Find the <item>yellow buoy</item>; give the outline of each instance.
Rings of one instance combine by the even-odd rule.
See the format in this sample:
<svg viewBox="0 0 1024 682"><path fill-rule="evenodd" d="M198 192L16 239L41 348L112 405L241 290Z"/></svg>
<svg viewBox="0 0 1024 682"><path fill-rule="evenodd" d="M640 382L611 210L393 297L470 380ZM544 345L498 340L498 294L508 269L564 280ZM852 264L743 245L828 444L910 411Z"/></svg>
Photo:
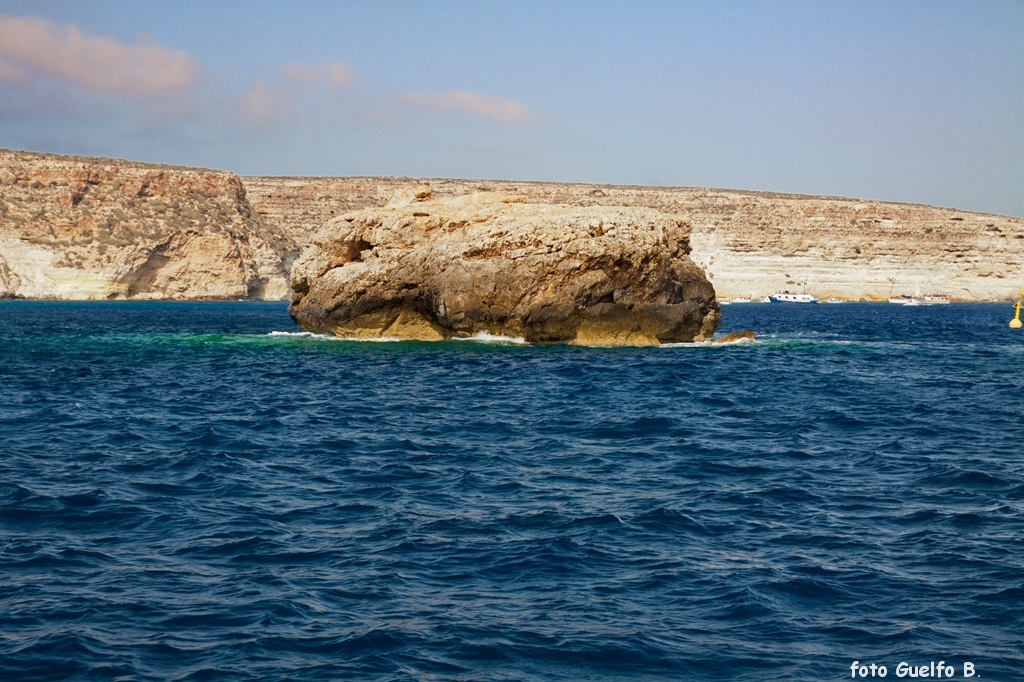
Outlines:
<svg viewBox="0 0 1024 682"><path fill-rule="evenodd" d="M1022 303L1022 299L1024 299L1024 289L1021 289L1018 294L1018 298L1015 305L1016 316L1009 323L1009 328L1018 329L1022 327L1022 322L1020 318Z"/></svg>

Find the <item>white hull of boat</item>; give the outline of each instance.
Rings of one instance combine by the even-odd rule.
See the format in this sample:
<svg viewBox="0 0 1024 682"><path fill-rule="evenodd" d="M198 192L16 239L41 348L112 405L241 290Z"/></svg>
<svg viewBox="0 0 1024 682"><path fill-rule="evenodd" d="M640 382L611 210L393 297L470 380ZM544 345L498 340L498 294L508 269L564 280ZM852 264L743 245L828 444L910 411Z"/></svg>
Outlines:
<svg viewBox="0 0 1024 682"><path fill-rule="evenodd" d="M948 304L950 301L948 294L937 294L923 295L921 292L920 282L915 282L915 292L913 296L901 294L897 297L888 298L888 303L907 305L929 305Z"/></svg>
<svg viewBox="0 0 1024 682"><path fill-rule="evenodd" d="M816 303L817 299L809 293L801 293L779 292L770 297L771 302L776 303Z"/></svg>
<svg viewBox="0 0 1024 682"><path fill-rule="evenodd" d="M950 304L949 298L944 295L937 295L935 296L913 297L908 297L892 298L888 299L888 303L911 306L928 305L935 305Z"/></svg>

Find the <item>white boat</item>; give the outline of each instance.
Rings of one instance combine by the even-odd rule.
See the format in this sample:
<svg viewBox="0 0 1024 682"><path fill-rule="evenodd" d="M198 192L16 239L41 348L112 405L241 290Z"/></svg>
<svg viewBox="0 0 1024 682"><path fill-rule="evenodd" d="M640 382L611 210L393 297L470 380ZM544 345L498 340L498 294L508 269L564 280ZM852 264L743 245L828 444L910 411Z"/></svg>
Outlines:
<svg viewBox="0 0 1024 682"><path fill-rule="evenodd" d="M892 297L887 300L890 303L915 306L918 305L925 305L948 304L950 301L948 294L938 294L922 295L919 282L915 282L915 294L911 296L902 293L899 297Z"/></svg>
<svg viewBox="0 0 1024 682"><path fill-rule="evenodd" d="M817 299L811 294L807 292L797 293L793 293L786 291L781 292L777 292L770 297L771 302L776 303L784 302L787 303L816 303Z"/></svg>
<svg viewBox="0 0 1024 682"><path fill-rule="evenodd" d="M751 301L750 299L740 296L742 297L737 297L733 299L732 299L731 303L739 304L742 303L750 303Z"/></svg>

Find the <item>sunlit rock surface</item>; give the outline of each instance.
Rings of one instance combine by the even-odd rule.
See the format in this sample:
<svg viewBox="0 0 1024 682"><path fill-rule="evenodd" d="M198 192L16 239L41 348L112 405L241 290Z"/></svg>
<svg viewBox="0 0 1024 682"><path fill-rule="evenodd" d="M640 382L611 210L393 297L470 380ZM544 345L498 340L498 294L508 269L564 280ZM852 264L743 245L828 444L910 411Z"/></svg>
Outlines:
<svg viewBox="0 0 1024 682"><path fill-rule="evenodd" d="M426 186L397 191L387 206L348 213L327 222L293 268L291 315L303 329L357 338L378 337L431 340L482 333L525 338L528 342L621 346L710 339L720 318L713 288L689 256L689 224L685 219L649 209L624 207L584 207L527 203L524 197L489 192L434 200Z"/></svg>
<svg viewBox="0 0 1024 682"><path fill-rule="evenodd" d="M104 159L50 155L0 150L0 297L71 299L283 299L289 295L288 271L299 247L284 231L260 218L251 208L239 176L223 172Z"/></svg>

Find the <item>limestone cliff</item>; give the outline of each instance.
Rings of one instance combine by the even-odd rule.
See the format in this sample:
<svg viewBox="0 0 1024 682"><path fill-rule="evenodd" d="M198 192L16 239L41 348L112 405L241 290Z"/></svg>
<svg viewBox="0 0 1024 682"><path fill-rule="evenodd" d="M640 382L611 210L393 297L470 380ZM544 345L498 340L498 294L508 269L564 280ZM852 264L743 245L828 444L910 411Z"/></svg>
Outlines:
<svg viewBox="0 0 1024 682"><path fill-rule="evenodd" d="M603 206L647 207L688 218L692 259L706 271L720 298L768 294L805 285L820 297L879 300L898 293L912 293L917 282L925 292L946 293L959 300L1007 300L1024 284L1024 219L925 206L849 199L696 188L610 186L558 183L389 178L239 178L231 173L120 161L0 150L0 297L57 298L287 298L290 262L327 220L353 210L382 206L399 187L428 183L438 199L485 191L527 196L530 203L566 204L583 208Z"/></svg>
<svg viewBox="0 0 1024 682"><path fill-rule="evenodd" d="M335 216L348 211L384 204L397 188L419 183L429 184L437 197L463 195L475 191L493 191L526 196L531 203L554 203L586 207L606 205L646 207L684 216L691 222L691 258L706 270L720 298L769 294L781 289L797 289L805 285L821 298L883 300L891 294L913 293L916 281L925 292L946 293L959 300L1008 300L1024 282L1024 219L919 205L837 198L697 188L643 187L527 182L391 178L288 178L244 177L253 207L266 219L288 230L300 244L307 242L312 229Z"/></svg>
<svg viewBox="0 0 1024 682"><path fill-rule="evenodd" d="M484 333L525 338L527 342L590 345L642 345L710 339L720 318L714 292L701 271L687 256L689 225L685 219L650 209L622 207L581 207L526 203L525 198L485 192L433 201L428 187L399 191L385 207L351 212L327 222L293 268L291 315L303 329L346 336L433 340Z"/></svg>
<svg viewBox="0 0 1024 682"><path fill-rule="evenodd" d="M251 208L238 175L214 171L99 159L0 150L0 297L71 299L282 299L288 295L288 270L299 248L286 233L261 219Z"/></svg>

